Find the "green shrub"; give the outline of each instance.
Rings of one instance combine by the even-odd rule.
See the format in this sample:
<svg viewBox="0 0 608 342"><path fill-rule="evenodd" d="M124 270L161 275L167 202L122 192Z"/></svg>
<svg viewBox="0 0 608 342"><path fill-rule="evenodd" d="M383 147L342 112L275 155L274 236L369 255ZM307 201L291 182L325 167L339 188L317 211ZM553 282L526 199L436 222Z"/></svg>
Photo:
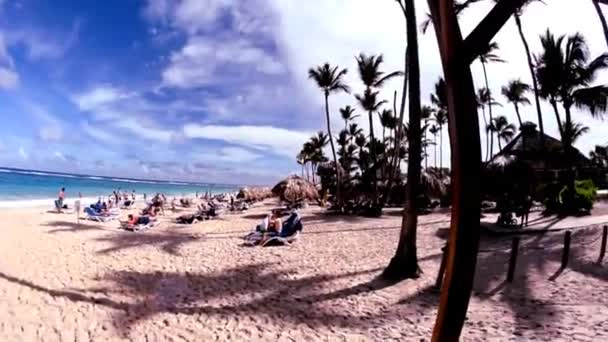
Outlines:
<svg viewBox="0 0 608 342"><path fill-rule="evenodd" d="M578 212L582 210L589 211L593 208L593 204L597 196L597 189L592 180L581 180L575 182L575 193L572 195L568 186L564 186L558 196L558 211L563 213L568 212Z"/></svg>

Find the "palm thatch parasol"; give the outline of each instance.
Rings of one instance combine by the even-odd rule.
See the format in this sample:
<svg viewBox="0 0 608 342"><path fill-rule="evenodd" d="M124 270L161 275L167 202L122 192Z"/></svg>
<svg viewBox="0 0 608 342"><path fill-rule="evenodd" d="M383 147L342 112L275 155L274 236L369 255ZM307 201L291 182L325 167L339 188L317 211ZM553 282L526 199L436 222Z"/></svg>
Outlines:
<svg viewBox="0 0 608 342"><path fill-rule="evenodd" d="M273 194L280 197L280 199L288 202L293 203L304 200L313 201L317 200L319 197L318 189L310 182L296 175L291 175L274 186L272 190Z"/></svg>
<svg viewBox="0 0 608 342"><path fill-rule="evenodd" d="M240 189L237 195L237 198L247 201L260 201L274 196L273 195L269 187L245 187Z"/></svg>
<svg viewBox="0 0 608 342"><path fill-rule="evenodd" d="M451 180L450 177L449 172L446 172L438 168L427 168L421 172L421 186L425 193L432 197L442 197L447 195Z"/></svg>

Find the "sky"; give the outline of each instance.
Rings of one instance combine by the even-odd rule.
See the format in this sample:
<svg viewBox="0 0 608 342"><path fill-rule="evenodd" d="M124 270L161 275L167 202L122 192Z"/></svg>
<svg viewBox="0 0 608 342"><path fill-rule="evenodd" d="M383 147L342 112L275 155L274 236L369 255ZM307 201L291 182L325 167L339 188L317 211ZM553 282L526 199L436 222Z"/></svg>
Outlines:
<svg viewBox="0 0 608 342"><path fill-rule="evenodd" d="M349 69L346 79L354 93L362 93L354 56L361 52L385 55L384 71L402 70L405 45L405 21L394 0L141 0L65 1L0 0L0 166L137 178L246 184L269 184L299 169L294 159L304 142L317 131L326 127L322 93L307 76L308 68L327 62ZM593 58L608 49L591 1L549 0L529 7L521 19L533 52L540 51L539 37L549 26L554 34L582 33L587 39ZM495 38L505 63L488 65L489 82L498 101L505 104L494 111L516 122L514 110L500 95L500 87L513 77L531 83L523 48L512 18ZM421 86L425 105L442 69L432 28L420 36ZM608 144L608 124L575 110L574 119L592 128L576 145L585 154L596 144ZM334 130L344 126L337 109L348 104L357 107L352 94L338 94L329 99ZM460 18L464 33L468 33L490 8L491 2L475 5ZM401 79L395 79L384 86L381 95L392 104L393 92L401 90ZM546 132L557 137L557 127L548 103L544 104ZM483 75L478 61L471 66L477 88L482 86ZM425 19L426 1L416 1L418 21ZM533 106L522 108L523 119L536 122ZM449 165L448 139L445 131L444 165ZM364 117L358 119L365 128ZM603 75L598 81L608 81Z"/></svg>

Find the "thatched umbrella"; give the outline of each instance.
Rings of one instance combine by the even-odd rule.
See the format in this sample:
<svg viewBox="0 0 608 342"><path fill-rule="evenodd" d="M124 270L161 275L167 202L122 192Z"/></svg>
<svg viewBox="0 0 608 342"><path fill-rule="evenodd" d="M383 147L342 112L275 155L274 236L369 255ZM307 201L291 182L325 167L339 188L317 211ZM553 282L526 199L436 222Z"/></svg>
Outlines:
<svg viewBox="0 0 608 342"><path fill-rule="evenodd" d="M314 184L296 175L291 175L274 186L272 190L273 194L280 197L280 199L288 202L293 203L304 200L313 201L319 198L318 190L316 188Z"/></svg>
<svg viewBox="0 0 608 342"><path fill-rule="evenodd" d="M270 188L266 187L245 187L240 189L237 195L237 198L247 201L260 201L273 196L272 192L271 192Z"/></svg>

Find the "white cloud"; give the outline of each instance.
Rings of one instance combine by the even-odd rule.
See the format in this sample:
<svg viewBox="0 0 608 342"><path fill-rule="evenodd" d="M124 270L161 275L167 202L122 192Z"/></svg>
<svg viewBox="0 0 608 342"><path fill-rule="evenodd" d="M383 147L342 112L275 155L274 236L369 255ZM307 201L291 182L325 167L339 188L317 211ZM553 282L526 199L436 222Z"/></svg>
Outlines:
<svg viewBox="0 0 608 342"><path fill-rule="evenodd" d="M269 126L228 126L210 125L206 126L195 124L188 124L184 126L184 133L187 138L199 138L224 141L228 143L269 152L290 158L295 158L302 145L311 135L307 133Z"/></svg>
<svg viewBox="0 0 608 342"><path fill-rule="evenodd" d="M132 118L127 118L116 121L113 125L117 127L122 128L129 131L130 133L145 139L158 141L166 143L170 142L174 135L173 131L145 125L145 124Z"/></svg>
<svg viewBox="0 0 608 342"><path fill-rule="evenodd" d="M14 89L18 86L19 82L19 75L14 71L7 68L1 67L0 68L0 88L5 89Z"/></svg>
<svg viewBox="0 0 608 342"><path fill-rule="evenodd" d="M78 105L81 110L86 111L102 110L104 106L122 99L126 99L133 95L111 86L98 86L87 92L74 96L73 101Z"/></svg>
<svg viewBox="0 0 608 342"><path fill-rule="evenodd" d="M251 150L239 147L224 147L215 152L210 152L208 151L200 153L193 153L192 159L198 162L211 163L215 165L218 163L235 164L255 161L263 157L261 154L253 152Z"/></svg>
<svg viewBox="0 0 608 342"><path fill-rule="evenodd" d="M38 138L45 142L55 142L63 139L63 133L62 122L49 112L46 108L34 103L25 101L23 105L34 119L39 125Z"/></svg>
<svg viewBox="0 0 608 342"><path fill-rule="evenodd" d="M181 88L195 88L206 85L242 80L249 74L255 72L267 75L274 75L282 73L285 69L281 62L261 48L254 45L252 41L244 39L233 39L229 37L224 38L196 36L188 39L187 44L179 51L171 54L170 63L162 73L163 85Z"/></svg>
<svg viewBox="0 0 608 342"><path fill-rule="evenodd" d="M95 127L84 121L81 125L81 129L87 134L91 137L103 143L108 144L113 144L111 145L117 144L120 140L114 135L107 132L108 130Z"/></svg>
<svg viewBox="0 0 608 342"><path fill-rule="evenodd" d="M18 150L18 152L20 156L23 160L28 160L29 158L29 156L25 149L21 146Z"/></svg>
<svg viewBox="0 0 608 342"><path fill-rule="evenodd" d="M54 156L57 159L63 161L67 161L66 157L60 152L59 151L55 151Z"/></svg>

